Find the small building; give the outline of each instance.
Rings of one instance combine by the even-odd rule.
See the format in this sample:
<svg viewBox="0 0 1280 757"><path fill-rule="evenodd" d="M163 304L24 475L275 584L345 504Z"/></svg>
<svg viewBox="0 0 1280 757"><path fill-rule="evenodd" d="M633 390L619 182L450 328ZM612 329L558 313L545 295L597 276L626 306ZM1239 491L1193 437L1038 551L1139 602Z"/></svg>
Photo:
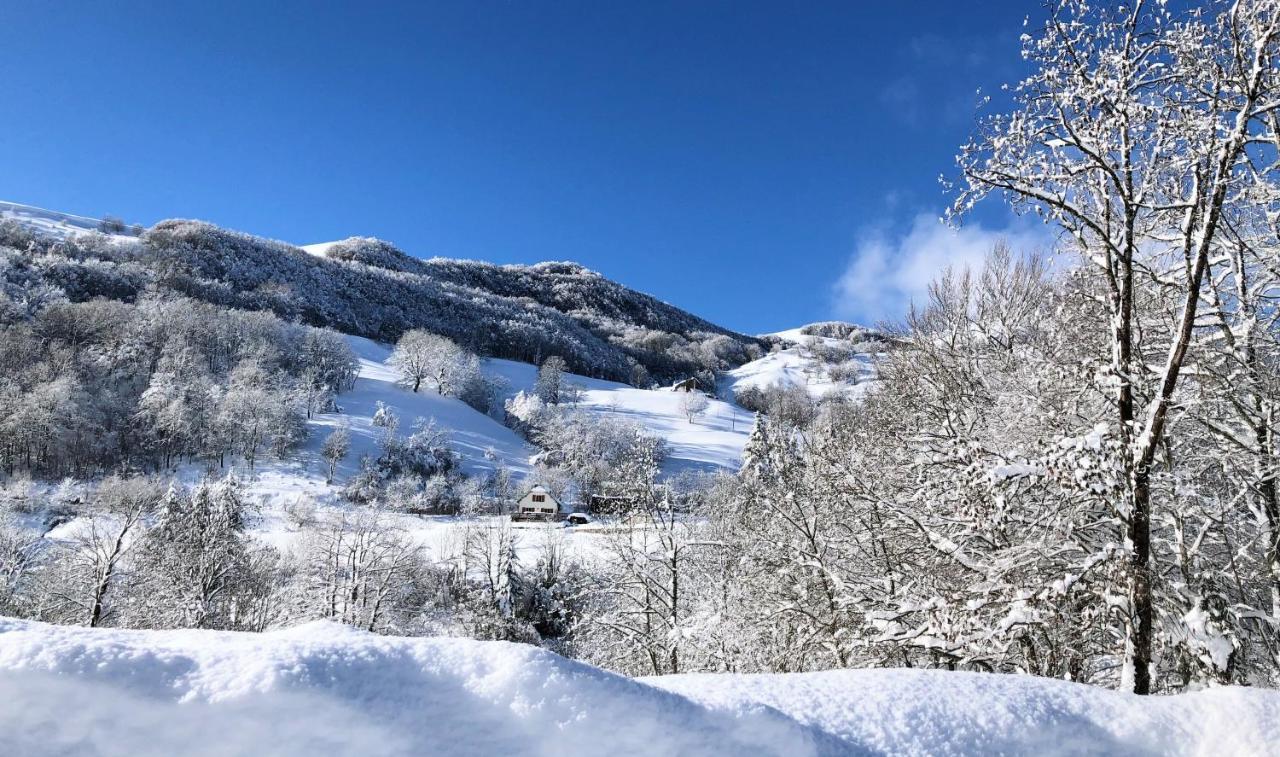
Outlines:
<svg viewBox="0 0 1280 757"><path fill-rule="evenodd" d="M560 501L543 486L539 484L531 487L517 502L516 512L512 519L535 520L553 520L560 519L565 513Z"/></svg>
<svg viewBox="0 0 1280 757"><path fill-rule="evenodd" d="M671 391L690 393L698 390L697 378L690 377L676 382L671 387Z"/></svg>
<svg viewBox="0 0 1280 757"><path fill-rule="evenodd" d="M595 514L616 514L628 512L635 508L638 498L633 495L610 493L594 493L588 499L588 512Z"/></svg>

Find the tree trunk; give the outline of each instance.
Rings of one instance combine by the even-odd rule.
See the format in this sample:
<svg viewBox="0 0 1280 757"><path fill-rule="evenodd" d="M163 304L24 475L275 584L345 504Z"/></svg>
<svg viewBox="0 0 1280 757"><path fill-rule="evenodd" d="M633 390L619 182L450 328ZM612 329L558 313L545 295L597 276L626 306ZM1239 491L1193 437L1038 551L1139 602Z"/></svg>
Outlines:
<svg viewBox="0 0 1280 757"><path fill-rule="evenodd" d="M1132 691L1137 694L1150 694L1152 689L1151 669L1153 638L1153 608L1150 563L1150 466L1142 466L1134 472L1128 535L1131 546L1128 588L1130 608L1126 665L1132 668Z"/></svg>
<svg viewBox="0 0 1280 757"><path fill-rule="evenodd" d="M1271 596L1271 613L1273 618L1280 619L1280 499L1274 474L1270 467L1273 457L1272 443L1270 431L1271 412L1269 408L1255 432L1260 452L1257 464L1259 481L1258 485L1267 524L1265 559L1272 579Z"/></svg>

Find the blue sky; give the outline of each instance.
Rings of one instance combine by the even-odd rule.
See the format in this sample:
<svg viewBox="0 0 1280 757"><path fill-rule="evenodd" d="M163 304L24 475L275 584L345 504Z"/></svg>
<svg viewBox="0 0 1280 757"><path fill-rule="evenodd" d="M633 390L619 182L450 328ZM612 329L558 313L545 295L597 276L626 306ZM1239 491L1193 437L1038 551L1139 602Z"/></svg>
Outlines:
<svg viewBox="0 0 1280 757"><path fill-rule="evenodd" d="M868 321L897 316L938 266L975 257L999 234L1033 245L1043 233L989 202L957 237L933 222L947 203L937 176L954 173L953 157L972 127L978 87L990 92L1021 74L1018 42L1031 2L937 3L331 3L28 3L7 5L0 31L0 198L87 215L113 214L146 225L166 217L192 217L300 244L363 234L388 239L410 253L513 262L571 259L734 329L760 333L834 316Z"/></svg>

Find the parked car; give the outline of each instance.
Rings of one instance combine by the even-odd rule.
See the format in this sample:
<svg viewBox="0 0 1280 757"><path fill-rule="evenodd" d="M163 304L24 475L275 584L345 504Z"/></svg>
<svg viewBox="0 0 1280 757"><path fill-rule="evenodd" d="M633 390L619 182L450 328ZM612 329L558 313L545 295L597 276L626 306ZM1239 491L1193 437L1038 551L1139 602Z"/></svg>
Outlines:
<svg viewBox="0 0 1280 757"><path fill-rule="evenodd" d="M566 524L572 526L581 525L585 525L591 522L590 517L584 513L575 512L568 515L566 519Z"/></svg>

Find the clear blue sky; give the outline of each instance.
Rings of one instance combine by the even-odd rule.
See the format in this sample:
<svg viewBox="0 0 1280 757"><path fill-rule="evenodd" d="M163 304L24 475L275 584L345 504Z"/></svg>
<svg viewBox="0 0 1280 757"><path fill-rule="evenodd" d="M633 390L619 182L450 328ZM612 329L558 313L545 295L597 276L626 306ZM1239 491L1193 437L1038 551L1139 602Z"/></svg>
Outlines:
<svg viewBox="0 0 1280 757"><path fill-rule="evenodd" d="M87 215L112 214L147 225L166 217L192 217L300 244L358 235L380 236L419 256L466 257L501 262L574 260L734 329L761 333L836 315L865 320L898 315L924 270L953 254L929 222L947 203L936 178L953 172L953 155L972 127L977 87L992 90L1021 73L1018 41L1025 13L1042 13L1033 2L961 3L939 0L919 3L421 3L152 2L8 3L0 27L0 198ZM982 247L1011 221L994 203L976 222L961 246Z"/></svg>

